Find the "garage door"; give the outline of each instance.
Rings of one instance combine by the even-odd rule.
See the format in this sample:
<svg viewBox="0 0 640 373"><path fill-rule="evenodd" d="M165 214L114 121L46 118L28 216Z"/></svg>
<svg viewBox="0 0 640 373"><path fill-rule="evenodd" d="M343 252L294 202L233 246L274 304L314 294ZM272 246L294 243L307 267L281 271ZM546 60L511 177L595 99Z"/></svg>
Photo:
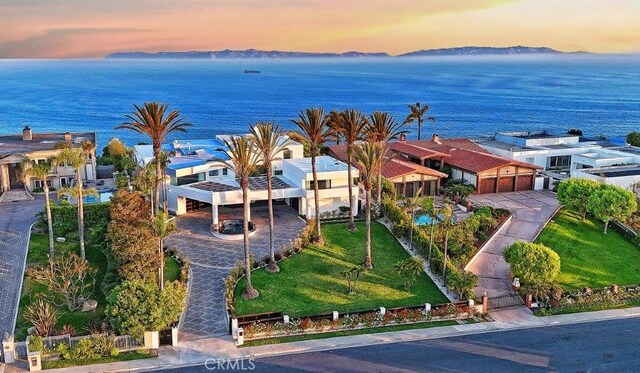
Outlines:
<svg viewBox="0 0 640 373"><path fill-rule="evenodd" d="M520 191L527 190L531 190L533 183L532 185L533 176L531 175L527 175L523 176L519 176L518 178L517 185L517 190Z"/></svg>
<svg viewBox="0 0 640 373"><path fill-rule="evenodd" d="M501 177L499 181L499 192L511 192L515 191L515 177Z"/></svg>
<svg viewBox="0 0 640 373"><path fill-rule="evenodd" d="M496 178L486 178L484 179L480 179L478 190L479 195L480 194L491 193L495 193Z"/></svg>

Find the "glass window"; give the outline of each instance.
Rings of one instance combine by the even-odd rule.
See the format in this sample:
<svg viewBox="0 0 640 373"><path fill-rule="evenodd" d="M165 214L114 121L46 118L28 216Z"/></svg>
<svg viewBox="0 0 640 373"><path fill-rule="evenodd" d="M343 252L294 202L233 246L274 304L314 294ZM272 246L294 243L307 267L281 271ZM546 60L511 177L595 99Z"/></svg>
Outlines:
<svg viewBox="0 0 640 373"><path fill-rule="evenodd" d="M219 170L210 170L209 172L209 176L218 176L219 174Z"/></svg>
<svg viewBox="0 0 640 373"><path fill-rule="evenodd" d="M570 166L571 160L571 156L554 156L548 158L548 168L566 168Z"/></svg>
<svg viewBox="0 0 640 373"><path fill-rule="evenodd" d="M331 189L331 180L318 180L318 188L319 190L326 189ZM307 190L313 190L314 188L314 181L307 181Z"/></svg>
<svg viewBox="0 0 640 373"><path fill-rule="evenodd" d="M286 148L284 149L283 150L283 158L286 159L291 159L292 155L292 151Z"/></svg>
<svg viewBox="0 0 640 373"><path fill-rule="evenodd" d="M283 175L283 170L274 170L274 175L278 176Z"/></svg>
<svg viewBox="0 0 640 373"><path fill-rule="evenodd" d="M226 176L227 174L228 176L228 170L227 168L223 168L222 171L222 175Z"/></svg>

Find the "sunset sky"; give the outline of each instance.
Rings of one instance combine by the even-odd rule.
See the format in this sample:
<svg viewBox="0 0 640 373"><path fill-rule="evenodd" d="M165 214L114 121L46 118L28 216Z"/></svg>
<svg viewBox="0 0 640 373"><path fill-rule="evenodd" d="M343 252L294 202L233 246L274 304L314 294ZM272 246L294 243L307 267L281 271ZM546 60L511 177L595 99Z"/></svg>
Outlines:
<svg viewBox="0 0 640 373"><path fill-rule="evenodd" d="M0 58L44 58L99 57L118 51L170 51L236 49L248 48L305 51L384 51L394 54L421 49L463 46L508 46L512 45L545 46L567 51L584 50L596 52L640 53L640 0L225 0L0 0Z"/></svg>

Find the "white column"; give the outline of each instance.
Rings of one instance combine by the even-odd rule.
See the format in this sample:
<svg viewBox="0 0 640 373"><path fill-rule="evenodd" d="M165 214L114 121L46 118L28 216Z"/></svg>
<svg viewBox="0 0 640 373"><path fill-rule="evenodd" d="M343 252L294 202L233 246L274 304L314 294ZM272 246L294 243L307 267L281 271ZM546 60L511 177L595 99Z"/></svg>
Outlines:
<svg viewBox="0 0 640 373"><path fill-rule="evenodd" d="M219 221L218 212L218 205L214 204L212 204L212 223L214 227L217 227Z"/></svg>
<svg viewBox="0 0 640 373"><path fill-rule="evenodd" d="M352 198L353 200L353 208L352 213L355 217L358 213L358 204L359 200L358 193L355 193Z"/></svg>

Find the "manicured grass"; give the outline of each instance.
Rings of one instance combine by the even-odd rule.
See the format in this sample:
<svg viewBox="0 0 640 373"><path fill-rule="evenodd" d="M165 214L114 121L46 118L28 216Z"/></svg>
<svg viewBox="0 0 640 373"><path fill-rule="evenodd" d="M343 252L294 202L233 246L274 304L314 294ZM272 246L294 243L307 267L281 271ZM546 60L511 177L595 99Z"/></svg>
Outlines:
<svg viewBox="0 0 640 373"><path fill-rule="evenodd" d="M58 329L67 324L74 326L78 334L85 334L83 328L91 321L97 319L103 319L105 315L106 298L108 294L103 293L100 286L107 271L107 259L101 251L87 242L86 249L86 256L92 267L97 269L96 280L96 286L91 298L97 300L98 306L95 312L69 312L65 306L61 307L57 327ZM34 298L34 294L47 292L46 286L25 275L19 308L18 319L16 327L16 336L19 341L27 337L27 329L30 325L21 315ZM48 235L32 233L29 250L27 257L27 266L45 266L49 263L47 256L49 252L48 241ZM165 256L165 280L170 281L180 279L181 266L173 257ZM68 240L64 243L55 242L56 256L69 251L79 254L79 242Z"/></svg>
<svg viewBox="0 0 640 373"><path fill-rule="evenodd" d="M346 312L373 309L383 306L388 308L429 303L436 304L448 302L446 298L426 275L421 275L409 291L404 290L405 277L399 275L393 271L394 263L410 257L385 227L378 223L372 224L372 250L374 269L363 273L359 280L355 294L348 294L347 280L340 273L346 269L361 265L364 261L365 249L365 225L359 222L357 233L352 233L346 230L345 224L323 224L325 246L321 248L311 244L301 252L279 263L282 272L275 274L270 274L261 269L253 272L253 285L261 293L259 298L247 301L243 300L242 295L245 285L245 279L241 280L235 290L236 314L241 315L267 312L280 311L293 317L326 313L333 311Z"/></svg>
<svg viewBox="0 0 640 373"><path fill-rule="evenodd" d="M101 319L105 317L104 313L106 301L106 297L100 289L100 285L104 277L107 270L107 259L99 248L86 244L86 257L92 267L97 270L96 277L96 286L91 298L97 300L98 306L95 312L84 313L79 311L69 312L64 306L60 308L60 313L57 326L59 328L66 324L73 325L78 333L82 333L84 326L92 320L97 319ZM47 292L46 286L25 275L20 301L18 319L16 330L16 336L19 341L27 337L27 329L30 325L22 316L23 312L35 297L35 294ZM32 233L29 250L27 257L27 266L46 266L48 263L47 255L49 251L47 234ZM69 240L64 243L55 242L56 256L69 251L79 254L79 242Z"/></svg>
<svg viewBox="0 0 640 373"><path fill-rule="evenodd" d="M247 347L292 342L307 340L313 340L330 338L334 337L349 336L367 334L372 334L397 331L419 329L424 329L445 326L458 325L458 321L446 321L426 322L411 324L390 326L358 329L352 330L314 334L295 336L289 336L269 338L247 341L240 347Z"/></svg>
<svg viewBox="0 0 640 373"><path fill-rule="evenodd" d="M171 256L165 255L164 279L166 281L172 282L181 278L181 267L179 263Z"/></svg>
<svg viewBox="0 0 640 373"><path fill-rule="evenodd" d="M542 232L536 241L545 245L557 252L561 259L561 273L556 280L566 290L577 289L585 287L604 287L612 284L627 285L640 283L640 248L627 240L613 229L609 229L608 235L603 233L603 224L590 217L583 223L579 215L573 211L562 209L553 219Z"/></svg>
<svg viewBox="0 0 640 373"><path fill-rule="evenodd" d="M145 351L131 351L129 352L125 352L116 357L108 356L110 357L103 357L96 359L90 359L48 360L42 361L42 365L43 369L55 369L78 366L101 364L118 362L136 360L157 357Z"/></svg>

